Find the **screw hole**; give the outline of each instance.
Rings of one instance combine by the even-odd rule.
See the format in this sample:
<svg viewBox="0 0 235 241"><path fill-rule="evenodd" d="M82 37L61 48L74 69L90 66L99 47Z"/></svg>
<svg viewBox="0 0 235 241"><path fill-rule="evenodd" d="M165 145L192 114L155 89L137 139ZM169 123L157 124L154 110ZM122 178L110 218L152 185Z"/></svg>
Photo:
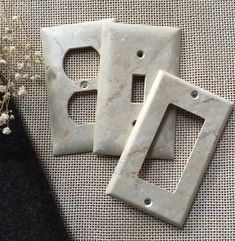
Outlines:
<svg viewBox="0 0 235 241"><path fill-rule="evenodd" d="M146 198L144 201L145 205L149 206L149 204L150 206L152 202L150 198Z"/></svg>
<svg viewBox="0 0 235 241"><path fill-rule="evenodd" d="M198 91L194 90L191 92L191 96L194 98L197 98L198 96Z"/></svg>
<svg viewBox="0 0 235 241"><path fill-rule="evenodd" d="M89 85L87 81L83 81L80 83L80 87L84 89L86 89Z"/></svg>
<svg viewBox="0 0 235 241"><path fill-rule="evenodd" d="M136 120L133 120L132 122L132 126L135 126L136 122Z"/></svg>
<svg viewBox="0 0 235 241"><path fill-rule="evenodd" d="M139 58L143 58L144 56L144 51L142 50L138 50L137 53L136 53Z"/></svg>

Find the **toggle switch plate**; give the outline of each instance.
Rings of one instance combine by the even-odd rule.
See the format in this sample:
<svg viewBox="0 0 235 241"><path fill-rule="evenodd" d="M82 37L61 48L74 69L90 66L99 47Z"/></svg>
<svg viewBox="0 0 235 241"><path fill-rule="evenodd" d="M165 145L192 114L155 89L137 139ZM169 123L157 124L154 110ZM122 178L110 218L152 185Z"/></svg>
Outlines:
<svg viewBox="0 0 235 241"><path fill-rule="evenodd" d="M218 141L222 133L230 113L232 109L233 103L163 71L159 71L142 110L133 129L106 191L106 194L129 203L138 208L148 213L179 227L182 227L199 187L210 160L216 147ZM204 122L203 126L197 139L176 190L172 193L139 178L138 174L144 161L154 137L157 132L165 114L167 107L172 104L203 118Z"/></svg>
<svg viewBox="0 0 235 241"><path fill-rule="evenodd" d="M132 83L133 75L138 76L145 76L145 92L144 97L146 98L159 70L162 69L178 76L179 68L180 42L180 29L171 27L155 27L151 26L111 23L103 24L102 33L102 40L100 66L100 71L98 77L98 94L94 146L93 151L98 154L117 155L121 155L129 135L133 128L133 126L143 105L142 103L132 103ZM158 140L154 140L151 149L148 153L150 157L169 159L174 158L175 126L175 110L173 109L167 113L167 117L159 134Z"/></svg>

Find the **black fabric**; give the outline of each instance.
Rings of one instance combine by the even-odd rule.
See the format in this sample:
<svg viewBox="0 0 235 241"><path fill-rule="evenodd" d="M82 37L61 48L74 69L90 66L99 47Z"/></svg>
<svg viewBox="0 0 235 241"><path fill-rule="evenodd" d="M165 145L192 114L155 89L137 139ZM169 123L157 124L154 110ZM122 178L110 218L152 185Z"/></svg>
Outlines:
<svg viewBox="0 0 235 241"><path fill-rule="evenodd" d="M12 106L15 117L16 116L11 125L12 133L7 136L0 133L0 241L59 241L70 240L66 232L55 203L50 191L49 185L43 173L32 146L23 128L22 123L15 107Z"/></svg>

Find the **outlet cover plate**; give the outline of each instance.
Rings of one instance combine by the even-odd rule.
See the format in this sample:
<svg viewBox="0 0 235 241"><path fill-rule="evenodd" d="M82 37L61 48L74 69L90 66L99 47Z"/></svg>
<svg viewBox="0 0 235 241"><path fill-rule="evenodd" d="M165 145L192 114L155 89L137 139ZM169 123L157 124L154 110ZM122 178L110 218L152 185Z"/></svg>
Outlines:
<svg viewBox="0 0 235 241"><path fill-rule="evenodd" d="M106 191L106 194L122 200L148 213L179 227L182 227L193 201L203 177L226 123L233 106L231 102L224 99L196 86L163 71L159 71L156 80L153 85L147 99L130 136L109 184ZM170 103L203 118L204 122L203 126L197 139L176 190L172 193L139 178L138 175L154 137L161 123L167 108Z"/></svg>
<svg viewBox="0 0 235 241"><path fill-rule="evenodd" d="M63 63L64 57L69 50L78 48L93 47L100 54L101 40L101 32L103 23L108 22L114 22L114 19L105 19L100 21L88 22L76 24L71 24L53 27L42 28L41 32L43 49L43 55L46 68L46 81L48 97L48 101L50 116L50 122L52 134L53 150L53 155L70 154L75 153L88 152L93 150L94 129L94 123L86 123L79 125L71 119L68 113L68 104L69 100L74 93L86 91L97 90L97 79L83 79L75 81L70 79L64 72ZM83 83L89 84L85 89Z"/></svg>

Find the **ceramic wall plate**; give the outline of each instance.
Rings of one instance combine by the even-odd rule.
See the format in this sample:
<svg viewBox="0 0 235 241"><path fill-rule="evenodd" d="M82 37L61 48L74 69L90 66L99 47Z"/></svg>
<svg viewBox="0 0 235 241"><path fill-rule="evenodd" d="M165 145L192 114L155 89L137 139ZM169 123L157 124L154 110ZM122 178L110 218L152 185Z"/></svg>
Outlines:
<svg viewBox="0 0 235 241"><path fill-rule="evenodd" d="M143 104L132 101L133 87L136 77L142 77L144 80L144 98L146 98L157 74L160 69L165 70L173 74L178 75L179 65L180 43L180 29L169 27L158 27L113 23L103 24L102 33L102 40L100 66L100 71L98 75L98 95L96 119L94 146L93 151L98 154L121 155L126 142L141 109ZM174 155L175 127L175 110L172 110L167 113L167 117L159 132L158 141L153 140L153 144L149 152L149 156L167 159L172 159Z"/></svg>
<svg viewBox="0 0 235 241"><path fill-rule="evenodd" d="M69 79L65 73L63 67L63 63L64 57L69 50L77 48L92 47L99 53L100 51L100 47L101 31L103 23L108 22L113 22L113 19L107 19L101 21L89 22L78 24L65 25L56 27L43 28L41 31L42 35L43 54L46 67L46 79L51 128L52 132L53 150L54 155L87 152L92 151L93 147L94 129L94 123L88 123L79 125L71 119L68 113L68 101L75 92L97 90L97 79L92 79L80 80L76 81Z"/></svg>
<svg viewBox="0 0 235 241"><path fill-rule="evenodd" d="M223 130L232 109L233 104L230 102L207 91L163 71L160 71L152 87L148 97L133 129L106 191L107 194L127 202L144 211L160 218L177 226L182 227L188 212L191 206L203 177ZM194 146L186 166L176 189L173 193L167 191L138 177L139 172L155 135L159 128L169 104L172 104L192 113L204 119L204 123L197 140ZM161 175L159 172L155 175Z"/></svg>

